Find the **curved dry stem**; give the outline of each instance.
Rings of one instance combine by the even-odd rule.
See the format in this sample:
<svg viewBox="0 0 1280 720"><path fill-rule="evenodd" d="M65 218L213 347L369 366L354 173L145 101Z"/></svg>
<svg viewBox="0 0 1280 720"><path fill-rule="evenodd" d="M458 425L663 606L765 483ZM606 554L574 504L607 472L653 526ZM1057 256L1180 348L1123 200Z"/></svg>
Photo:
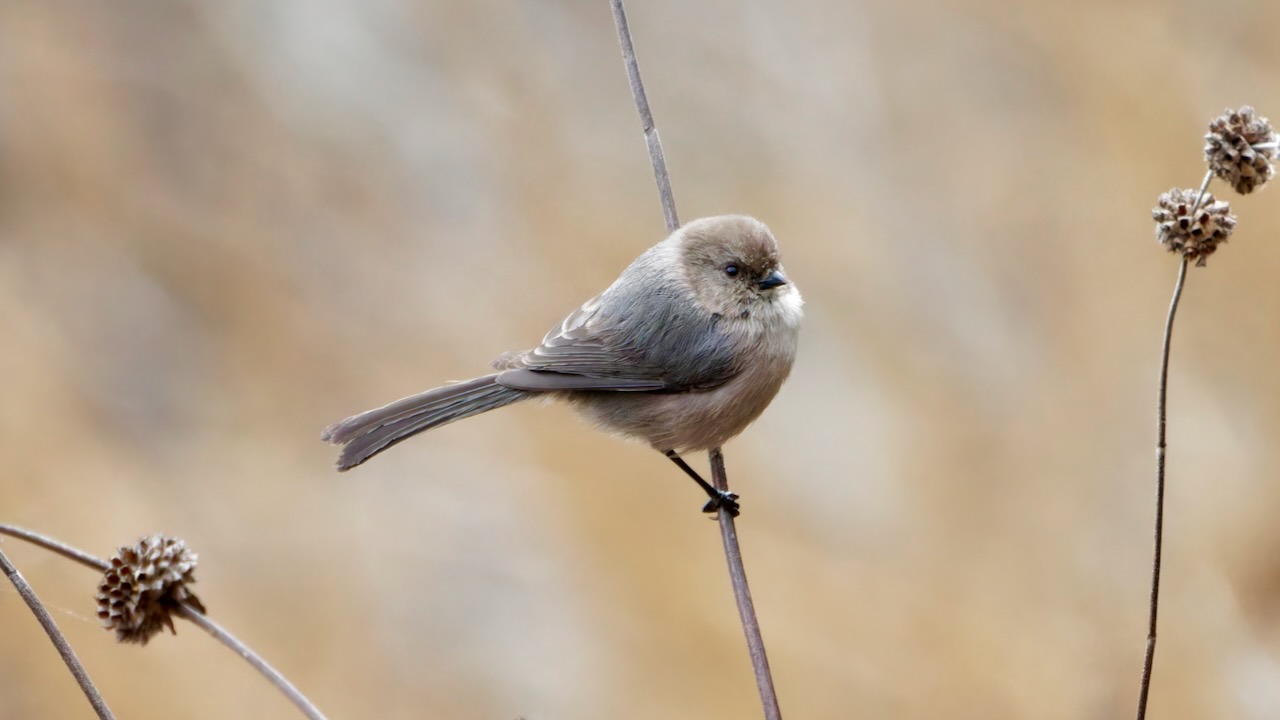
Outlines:
<svg viewBox="0 0 1280 720"><path fill-rule="evenodd" d="M98 716L101 720L114 720L114 716L63 634L33 589L3 553L0 551L0 571L4 572L38 620Z"/></svg>
<svg viewBox="0 0 1280 720"><path fill-rule="evenodd" d="M262 658L230 633L187 602L183 602L177 606L177 614L203 629L246 661L282 692L304 715L312 720L325 720L325 716L287 679Z"/></svg>
<svg viewBox="0 0 1280 720"><path fill-rule="evenodd" d="M718 517L729 572L765 715L768 720L780 720L781 714L759 626L746 577L734 519L730 512L721 506ZM640 117L667 226L669 233L680 227L664 155L643 85L622 0L611 0L613 15L634 101ZM714 448L709 453L714 486L724 492L728 492L728 481L720 448Z"/></svg>
<svg viewBox="0 0 1280 720"><path fill-rule="evenodd" d="M1183 255L1171 300L1164 329L1158 385L1157 408L1156 487L1153 555L1148 628L1136 718L1141 720L1145 718L1153 667L1156 642L1162 560L1162 546L1166 464L1166 433L1168 372L1173 325L1188 268L1188 259ZM1207 182L1201 187L1201 198L1207 186Z"/></svg>

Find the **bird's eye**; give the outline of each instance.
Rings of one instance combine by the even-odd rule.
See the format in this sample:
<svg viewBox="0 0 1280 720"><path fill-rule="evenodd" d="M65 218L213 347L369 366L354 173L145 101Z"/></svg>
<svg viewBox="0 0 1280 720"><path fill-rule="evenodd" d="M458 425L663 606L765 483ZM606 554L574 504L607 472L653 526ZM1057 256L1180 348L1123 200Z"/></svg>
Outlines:
<svg viewBox="0 0 1280 720"><path fill-rule="evenodd" d="M732 277L738 275L739 269L737 265L733 264L728 264L730 265L725 266L724 271L726 275Z"/></svg>

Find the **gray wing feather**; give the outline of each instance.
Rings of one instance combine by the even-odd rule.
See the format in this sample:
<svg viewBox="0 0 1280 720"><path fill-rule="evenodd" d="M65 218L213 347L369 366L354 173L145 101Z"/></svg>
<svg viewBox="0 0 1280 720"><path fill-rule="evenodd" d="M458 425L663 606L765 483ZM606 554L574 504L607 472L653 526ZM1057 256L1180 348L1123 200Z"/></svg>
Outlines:
<svg viewBox="0 0 1280 720"><path fill-rule="evenodd" d="M655 391L668 389L666 384L660 381L623 378L601 378L570 374L562 372L526 369L514 369L499 373L496 379L497 383L509 388L533 392L585 390L636 391Z"/></svg>
<svg viewBox="0 0 1280 720"><path fill-rule="evenodd" d="M528 391L577 390L647 391L674 392L708 389L725 383L737 373L732 344L723 331L719 317L699 309L681 290L678 281L662 272L656 258L647 253L638 259L611 288L568 315L561 324L550 331L536 349L499 359L498 384Z"/></svg>

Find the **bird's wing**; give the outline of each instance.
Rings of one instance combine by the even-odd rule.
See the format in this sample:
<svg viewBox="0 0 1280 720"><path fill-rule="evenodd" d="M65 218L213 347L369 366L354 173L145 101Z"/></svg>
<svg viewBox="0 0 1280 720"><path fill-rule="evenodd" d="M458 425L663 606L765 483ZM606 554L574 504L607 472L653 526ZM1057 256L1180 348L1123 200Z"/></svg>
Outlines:
<svg viewBox="0 0 1280 720"><path fill-rule="evenodd" d="M529 391L582 390L675 392L716 387L736 374L728 347L721 341L715 320L672 322L672 301L663 297L650 297L645 307L628 307L625 314L609 307L599 295L568 315L559 326L552 329L537 348L499 359L498 384ZM632 317L645 319L632 323Z"/></svg>

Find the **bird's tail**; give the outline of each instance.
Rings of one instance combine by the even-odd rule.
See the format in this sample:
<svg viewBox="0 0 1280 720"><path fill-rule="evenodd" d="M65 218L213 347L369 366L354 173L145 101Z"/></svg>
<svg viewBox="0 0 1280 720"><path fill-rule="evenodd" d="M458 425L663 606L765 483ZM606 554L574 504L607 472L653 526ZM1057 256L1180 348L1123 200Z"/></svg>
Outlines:
<svg viewBox="0 0 1280 720"><path fill-rule="evenodd" d="M531 393L497 384L495 374L436 388L348 418L326 428L322 435L322 440L343 446L337 465L339 470L347 470L360 464L382 451L418 433L461 419L501 407L527 398Z"/></svg>

